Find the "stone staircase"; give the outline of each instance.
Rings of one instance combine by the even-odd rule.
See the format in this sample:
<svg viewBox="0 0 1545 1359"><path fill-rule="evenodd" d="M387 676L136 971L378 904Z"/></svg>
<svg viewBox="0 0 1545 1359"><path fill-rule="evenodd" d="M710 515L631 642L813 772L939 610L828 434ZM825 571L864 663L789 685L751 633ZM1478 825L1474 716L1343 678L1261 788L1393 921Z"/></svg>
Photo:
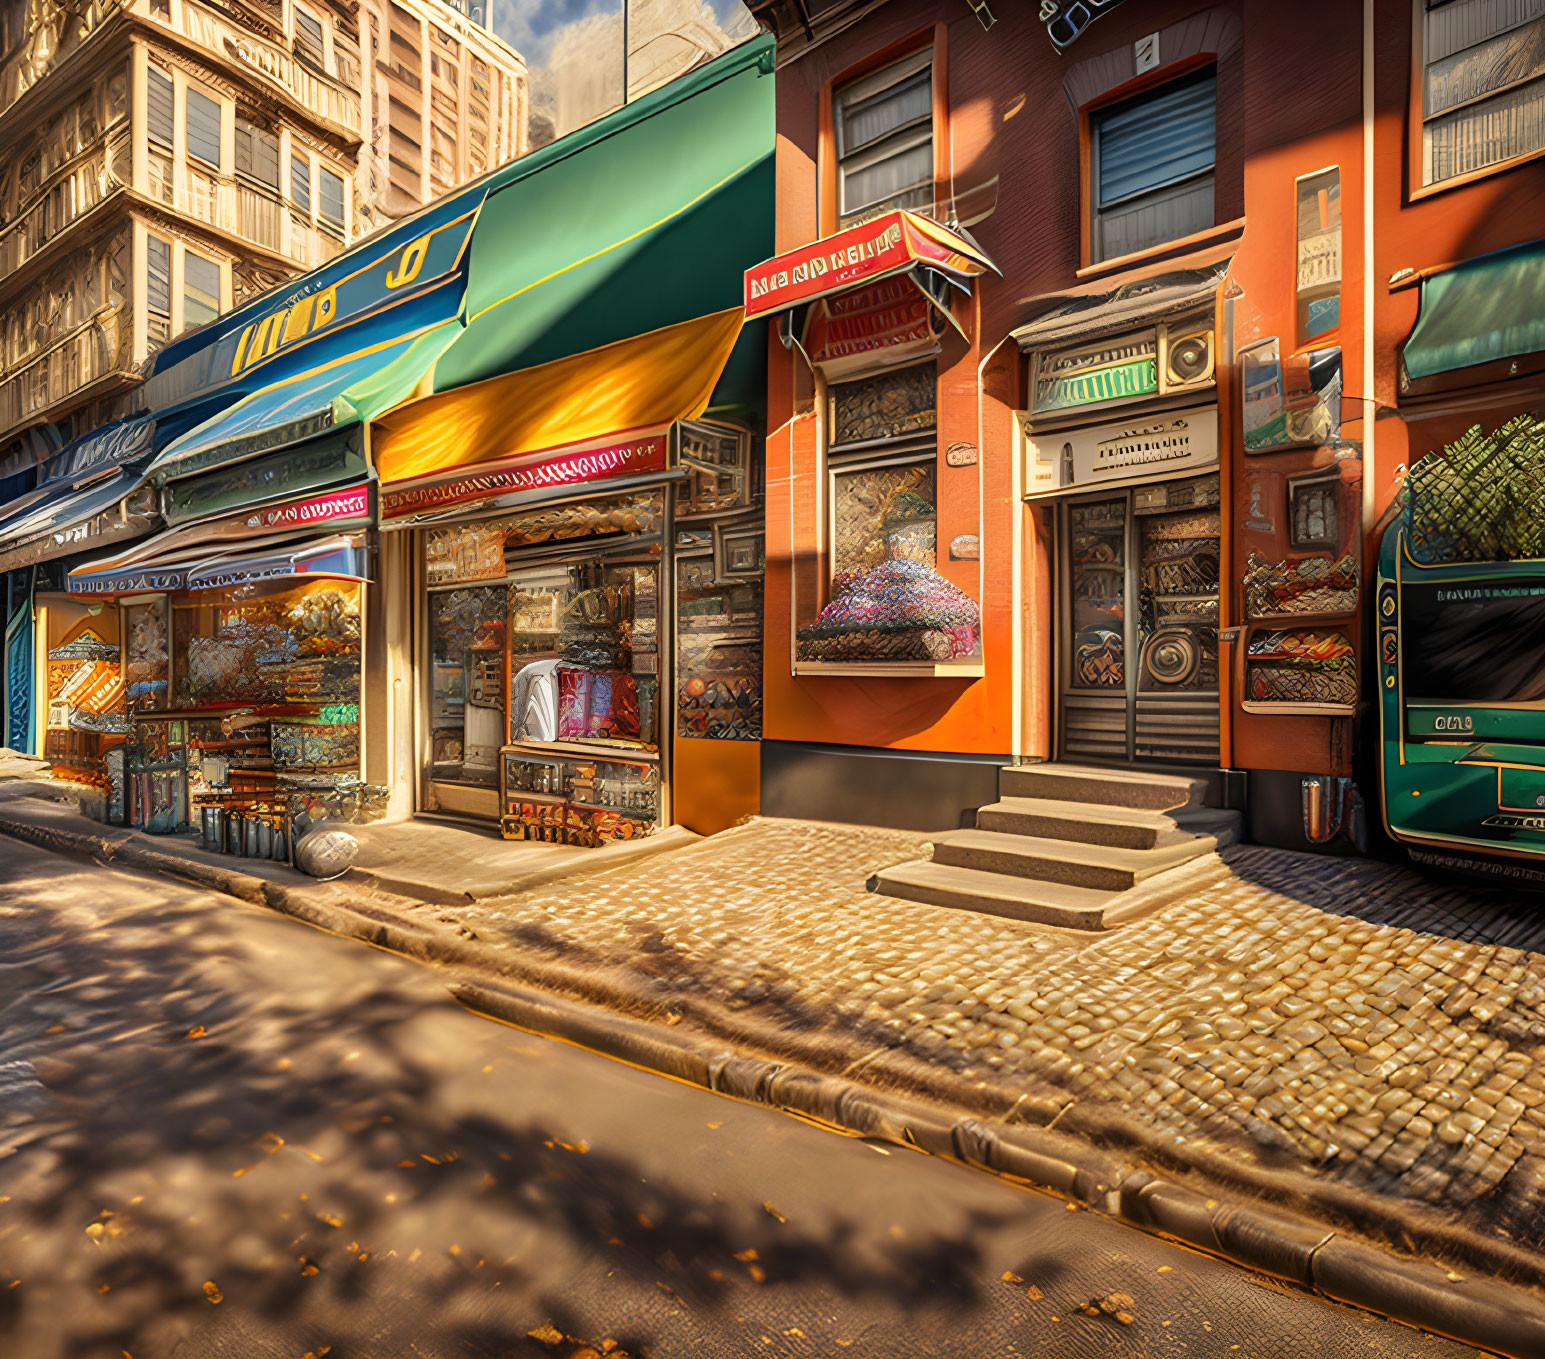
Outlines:
<svg viewBox="0 0 1545 1359"><path fill-rule="evenodd" d="M1077 929L1102 930L1131 913L1137 897L1154 906L1169 896L1153 890L1186 877L1176 871L1238 838L1241 814L1203 806L1207 780L1138 771L1048 763L1006 767L1000 772L999 801L978 810L976 827L942 834L934 840L932 858L899 864L873 876L868 889L888 896Z"/></svg>

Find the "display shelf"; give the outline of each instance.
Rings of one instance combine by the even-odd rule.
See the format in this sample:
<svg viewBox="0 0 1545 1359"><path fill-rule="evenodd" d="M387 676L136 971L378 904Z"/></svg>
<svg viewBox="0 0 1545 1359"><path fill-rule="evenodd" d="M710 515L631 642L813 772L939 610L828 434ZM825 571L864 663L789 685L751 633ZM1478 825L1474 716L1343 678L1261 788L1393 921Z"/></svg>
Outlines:
<svg viewBox="0 0 1545 1359"><path fill-rule="evenodd" d="M518 741L503 747L506 752L529 753L539 758L545 756L560 756L604 763L658 763L660 757L658 750L646 750L617 745L592 745L571 741L536 742Z"/></svg>

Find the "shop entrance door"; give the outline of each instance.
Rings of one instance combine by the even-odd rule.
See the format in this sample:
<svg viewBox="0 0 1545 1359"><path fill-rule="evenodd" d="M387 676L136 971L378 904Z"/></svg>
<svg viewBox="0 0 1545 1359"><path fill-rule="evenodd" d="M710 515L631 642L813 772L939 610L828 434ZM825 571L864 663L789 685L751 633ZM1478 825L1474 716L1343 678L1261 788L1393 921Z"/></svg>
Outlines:
<svg viewBox="0 0 1545 1359"><path fill-rule="evenodd" d="M1216 765L1220 753L1217 641L1220 552L1219 478L1216 474L1066 500L1060 507L1059 754L1075 761Z"/></svg>

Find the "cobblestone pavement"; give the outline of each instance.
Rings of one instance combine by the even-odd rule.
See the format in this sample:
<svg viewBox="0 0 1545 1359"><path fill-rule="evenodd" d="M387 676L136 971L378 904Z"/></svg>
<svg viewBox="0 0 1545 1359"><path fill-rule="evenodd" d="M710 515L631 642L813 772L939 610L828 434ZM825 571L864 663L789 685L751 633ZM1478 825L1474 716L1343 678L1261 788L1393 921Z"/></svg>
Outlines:
<svg viewBox="0 0 1545 1359"><path fill-rule="evenodd" d="M870 872L918 855L924 838L911 833L812 823L760 820L643 865L438 914L493 945L546 946L587 963L633 970L662 990L696 991L786 1026L846 1033L863 1045L894 1048L957 1074L1117 1111L1155 1134L1431 1206L1498 1241L1534 1249L1545 1243L1545 1062L1545 957L1507 944L1468 941L1379 922L1378 916L1485 934L1462 894L1396 867L1250 849L1229 851L1233 874L1154 914L1099 937L878 897L863 889ZM1531 905L1492 911L1490 933L1536 936Z"/></svg>

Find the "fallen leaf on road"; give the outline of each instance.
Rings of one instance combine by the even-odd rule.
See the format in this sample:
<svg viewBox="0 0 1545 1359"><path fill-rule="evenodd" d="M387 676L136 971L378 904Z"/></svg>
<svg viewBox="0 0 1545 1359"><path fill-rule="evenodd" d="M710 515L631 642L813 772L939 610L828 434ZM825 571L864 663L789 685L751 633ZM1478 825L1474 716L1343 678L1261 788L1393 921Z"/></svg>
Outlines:
<svg viewBox="0 0 1545 1359"><path fill-rule="evenodd" d="M785 1223L789 1220L769 1202L763 1201L762 1206L765 1212L776 1220L781 1223Z"/></svg>
<svg viewBox="0 0 1545 1359"><path fill-rule="evenodd" d="M316 1275L320 1269L313 1263L307 1262L303 1264L300 1272L303 1277L308 1277Z"/></svg>
<svg viewBox="0 0 1545 1359"><path fill-rule="evenodd" d="M707 1127L711 1130L717 1130L723 1126L722 1121L711 1121L707 1123Z"/></svg>
<svg viewBox="0 0 1545 1359"><path fill-rule="evenodd" d="M218 1304L223 1301L223 1294L217 1285L212 1281L206 1281L203 1285L203 1291L207 1298L211 1304Z"/></svg>
<svg viewBox="0 0 1545 1359"><path fill-rule="evenodd" d="M1022 1277L1010 1271L1004 1271L1001 1276L1002 1281L1012 1284L1020 1284L1024 1282Z"/></svg>
<svg viewBox="0 0 1545 1359"><path fill-rule="evenodd" d="M755 1261L758 1257L757 1249L749 1248L743 1251L735 1253L734 1258L739 1261L744 1262Z"/></svg>
<svg viewBox="0 0 1545 1359"><path fill-rule="evenodd" d="M194 1039L203 1037L206 1033L205 1025L197 1025L189 1030L186 1036Z"/></svg>
<svg viewBox="0 0 1545 1359"><path fill-rule="evenodd" d="M563 1333L550 1323L545 1323L537 1328L527 1332L528 1336L542 1343L551 1345L561 1343L564 1338Z"/></svg>
<svg viewBox="0 0 1545 1359"><path fill-rule="evenodd" d="M1031 1285L1026 1290L1027 1296L1032 1300L1039 1300L1044 1296L1037 1286Z"/></svg>

